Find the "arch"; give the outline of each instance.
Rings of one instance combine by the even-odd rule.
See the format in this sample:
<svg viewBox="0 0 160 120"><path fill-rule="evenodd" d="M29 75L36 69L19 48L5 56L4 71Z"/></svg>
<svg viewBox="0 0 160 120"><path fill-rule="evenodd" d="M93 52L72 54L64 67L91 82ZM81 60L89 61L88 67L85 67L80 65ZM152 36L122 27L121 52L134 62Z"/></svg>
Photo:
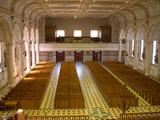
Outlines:
<svg viewBox="0 0 160 120"><path fill-rule="evenodd" d="M137 28L136 40L139 40L137 41L141 40L145 40L146 38L146 29L144 25L141 25L141 26Z"/></svg>
<svg viewBox="0 0 160 120"><path fill-rule="evenodd" d="M149 31L149 39L151 43L153 40L158 40L160 43L160 23L156 23L152 25Z"/></svg>
<svg viewBox="0 0 160 120"><path fill-rule="evenodd" d="M30 12L29 19L31 19L31 17L33 14L35 12L43 10L41 7L38 7L36 8Z"/></svg>
<svg viewBox="0 0 160 120"><path fill-rule="evenodd" d="M22 69L22 63L21 65L22 60L21 62L22 54L22 49L21 45L22 41L22 31L20 26L17 22L14 27L14 29L13 34L14 32L13 37L13 54L14 58L13 56L14 66L14 77L20 77Z"/></svg>
<svg viewBox="0 0 160 120"><path fill-rule="evenodd" d="M35 17L34 21L38 21L41 17L46 15L46 12L42 12L38 13Z"/></svg>
<svg viewBox="0 0 160 120"><path fill-rule="evenodd" d="M120 37L119 35L120 40L127 38L126 37L126 33L124 29L122 28L120 31Z"/></svg>
<svg viewBox="0 0 160 120"><path fill-rule="evenodd" d="M136 6L142 9L145 13L146 18L147 18L151 17L149 16L149 12L147 8L140 4L134 4L134 6Z"/></svg>
<svg viewBox="0 0 160 120"><path fill-rule="evenodd" d="M139 62L139 66L138 64L139 68L140 66L139 70L140 68L143 72L144 70L144 65L140 64L140 62L144 60L145 58L145 46L146 36L147 32L146 34L146 29L144 25L140 25L142 26L139 26L137 30L136 39L138 44L136 45L137 49L137 57L139 57L139 59L137 59L137 62Z"/></svg>
<svg viewBox="0 0 160 120"><path fill-rule="evenodd" d="M119 18L115 15L112 15L109 17L114 18L114 21L119 24L120 24Z"/></svg>
<svg viewBox="0 0 160 120"><path fill-rule="evenodd" d="M31 28L30 36L30 40L33 41L35 41L35 35L34 30L35 29Z"/></svg>
<svg viewBox="0 0 160 120"><path fill-rule="evenodd" d="M124 23L128 23L127 22L126 16L122 14L122 13L118 11L117 13L116 11L116 15L118 15L118 16L123 18L124 22Z"/></svg>
<svg viewBox="0 0 160 120"><path fill-rule="evenodd" d="M133 21L135 21L137 19L135 13L131 10L130 9L124 9L124 10L122 10L122 13L123 11L125 12L125 11L131 14L132 17L133 17ZM127 19L127 18L126 19ZM128 20L127 21L128 21Z"/></svg>
<svg viewBox="0 0 160 120"><path fill-rule="evenodd" d="M22 31L20 26L17 22L14 27L14 29L13 40L18 42L22 41L22 37L21 39L22 35Z"/></svg>
<svg viewBox="0 0 160 120"><path fill-rule="evenodd" d="M1 18L0 19L0 27L2 31L2 34L5 39L6 40L2 42L5 42L7 44L12 44L12 34L10 26L7 20L6 21L3 17Z"/></svg>
<svg viewBox="0 0 160 120"><path fill-rule="evenodd" d="M24 29L24 35L23 40L27 42L31 41L29 39L29 34L27 26L25 26Z"/></svg>
<svg viewBox="0 0 160 120"><path fill-rule="evenodd" d="M135 34L134 29L135 28L131 27L128 29L127 36L127 40L131 39L135 39Z"/></svg>
<svg viewBox="0 0 160 120"><path fill-rule="evenodd" d="M22 11L22 16L26 15L25 14L26 9L30 6L33 5L39 5L39 3L37 2L33 2L29 3L25 6L24 7Z"/></svg>
<svg viewBox="0 0 160 120"><path fill-rule="evenodd" d="M16 4L18 0L13 0L13 1L10 8L11 11L14 12L14 9Z"/></svg>
<svg viewBox="0 0 160 120"><path fill-rule="evenodd" d="M3 80L3 84L0 86L2 87L8 83L8 84L12 84L14 79L13 78L13 63L12 58L13 58L12 54L13 50L12 43L12 32L10 28L10 26L8 22L5 18L0 18L0 41L3 42L3 46L1 50L2 52L2 56L1 60L2 62L1 67L2 65L2 70L3 72L4 68L9 68L1 74L5 75L4 76Z"/></svg>
<svg viewBox="0 0 160 120"><path fill-rule="evenodd" d="M149 31L149 41L151 44L150 45L151 51L150 56L151 54L151 63L154 64L159 64L160 60L158 57L159 57L160 47L160 23L156 23L152 25Z"/></svg>

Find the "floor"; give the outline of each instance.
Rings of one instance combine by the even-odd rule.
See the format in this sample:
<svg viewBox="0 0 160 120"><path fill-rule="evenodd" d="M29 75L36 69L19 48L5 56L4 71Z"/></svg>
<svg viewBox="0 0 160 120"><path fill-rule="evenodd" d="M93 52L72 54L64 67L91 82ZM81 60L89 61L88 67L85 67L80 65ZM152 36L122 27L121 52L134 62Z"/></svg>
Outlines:
<svg viewBox="0 0 160 120"><path fill-rule="evenodd" d="M46 94L44 95L42 103L39 110L24 110L25 114L32 116L33 115L43 115L47 116L56 115L89 115L91 120L102 119L115 119L119 118L119 117L122 112L119 108L110 108L105 101L102 95L98 89L93 79L94 79L94 77L87 67L83 64L81 62L77 62L76 65L76 67L82 90L85 102L85 108L83 109L54 109L54 99L60 71L61 63L57 63L52 73L51 78L48 84L48 86L46 90ZM137 107L132 107L125 112L128 113L134 113L153 112L160 112L160 106L152 106L143 99L136 93L131 89L132 88L127 87L129 90L139 98L139 106ZM5 113L0 111L0 117L3 113L3 115L9 115L16 111L6 111ZM106 68L106 70L112 74L115 78L123 84L123 82L116 76L110 71Z"/></svg>

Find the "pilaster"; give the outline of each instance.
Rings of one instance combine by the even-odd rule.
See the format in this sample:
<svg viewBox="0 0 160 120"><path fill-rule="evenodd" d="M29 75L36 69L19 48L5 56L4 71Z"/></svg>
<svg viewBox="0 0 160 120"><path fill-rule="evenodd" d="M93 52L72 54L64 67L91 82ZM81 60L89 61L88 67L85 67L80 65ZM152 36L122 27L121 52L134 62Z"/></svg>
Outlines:
<svg viewBox="0 0 160 120"><path fill-rule="evenodd" d="M39 41L36 41L36 64L39 63Z"/></svg>
<svg viewBox="0 0 160 120"><path fill-rule="evenodd" d="M118 61L121 62L122 56L122 40L120 38L119 43L119 54Z"/></svg>
<svg viewBox="0 0 160 120"><path fill-rule="evenodd" d="M7 59L8 73L8 81L9 85L13 86L14 84L14 68L13 55L13 43L10 43L6 44L7 55Z"/></svg>
<svg viewBox="0 0 160 120"><path fill-rule="evenodd" d="M26 51L27 61L27 74L30 70L31 68L30 64L31 66L31 60L30 62L31 57L30 56L30 42L26 42L26 49L27 47Z"/></svg>
<svg viewBox="0 0 160 120"><path fill-rule="evenodd" d="M35 65L35 41L32 41L32 67L36 66Z"/></svg>

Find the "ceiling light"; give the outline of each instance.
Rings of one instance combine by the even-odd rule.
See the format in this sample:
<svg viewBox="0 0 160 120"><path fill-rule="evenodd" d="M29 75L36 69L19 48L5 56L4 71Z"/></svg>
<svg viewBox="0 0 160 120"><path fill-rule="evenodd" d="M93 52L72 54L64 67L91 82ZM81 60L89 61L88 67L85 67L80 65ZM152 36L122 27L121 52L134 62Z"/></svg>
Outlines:
<svg viewBox="0 0 160 120"><path fill-rule="evenodd" d="M44 0L47 2L49 0Z"/></svg>
<svg viewBox="0 0 160 120"><path fill-rule="evenodd" d="M130 1L126 0L126 4L127 3Z"/></svg>

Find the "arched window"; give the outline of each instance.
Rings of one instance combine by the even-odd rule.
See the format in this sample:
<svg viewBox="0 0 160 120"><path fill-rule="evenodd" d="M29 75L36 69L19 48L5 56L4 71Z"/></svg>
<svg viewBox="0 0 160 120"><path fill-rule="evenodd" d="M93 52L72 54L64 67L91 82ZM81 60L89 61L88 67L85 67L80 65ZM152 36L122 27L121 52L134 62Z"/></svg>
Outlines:
<svg viewBox="0 0 160 120"><path fill-rule="evenodd" d="M6 47L4 42L0 42L0 72L4 71L4 68L7 67L7 63L6 52Z"/></svg>
<svg viewBox="0 0 160 120"><path fill-rule="evenodd" d="M130 39L132 40L129 40L129 52L131 57L134 57L135 52L134 54L135 51L134 50L135 45L133 44L135 44L134 39Z"/></svg>
<svg viewBox="0 0 160 120"><path fill-rule="evenodd" d="M2 72L2 49L3 51L2 46L2 42L0 42L0 72Z"/></svg>
<svg viewBox="0 0 160 120"><path fill-rule="evenodd" d="M140 49L140 60L143 60L145 56L145 52L144 54L145 50L144 45L144 40L141 40Z"/></svg>
<svg viewBox="0 0 160 120"><path fill-rule="evenodd" d="M135 53L135 43L134 39L132 39L131 44L131 56L134 57Z"/></svg>
<svg viewBox="0 0 160 120"><path fill-rule="evenodd" d="M135 34L133 30L133 28L130 28L128 31L127 35L128 45L128 49L127 49L130 57L134 57L135 53Z"/></svg>
<svg viewBox="0 0 160 120"><path fill-rule="evenodd" d="M158 64L158 45L156 40L154 40L152 44L153 44L152 47L152 64Z"/></svg>

